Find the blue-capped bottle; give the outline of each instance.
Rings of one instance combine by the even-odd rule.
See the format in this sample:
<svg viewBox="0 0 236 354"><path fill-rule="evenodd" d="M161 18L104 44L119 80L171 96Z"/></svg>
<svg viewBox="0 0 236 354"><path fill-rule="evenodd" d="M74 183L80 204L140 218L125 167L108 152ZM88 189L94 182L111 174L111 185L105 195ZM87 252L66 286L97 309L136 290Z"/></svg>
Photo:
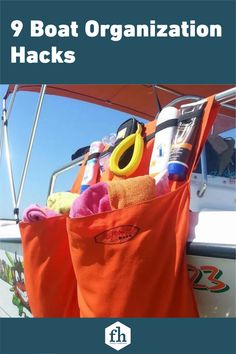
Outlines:
<svg viewBox="0 0 236 354"><path fill-rule="evenodd" d="M89 154L85 169L84 175L82 181L80 191L80 193L83 193L89 187L97 182L99 171L99 161L98 163L99 158L99 154L103 151L104 147L104 144L100 141L96 141L90 144Z"/></svg>

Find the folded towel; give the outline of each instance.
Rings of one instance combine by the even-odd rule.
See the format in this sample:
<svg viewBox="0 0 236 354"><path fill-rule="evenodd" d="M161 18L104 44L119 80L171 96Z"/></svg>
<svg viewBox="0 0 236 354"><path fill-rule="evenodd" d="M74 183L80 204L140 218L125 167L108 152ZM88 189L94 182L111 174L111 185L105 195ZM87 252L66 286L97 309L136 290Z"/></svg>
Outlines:
<svg viewBox="0 0 236 354"><path fill-rule="evenodd" d="M51 210L46 207L42 207L37 204L33 204L28 207L28 208L24 210L23 217L23 221L26 222L33 222L57 216L61 215L60 214L55 212L56 211Z"/></svg>
<svg viewBox="0 0 236 354"><path fill-rule="evenodd" d="M74 202L71 208L70 213L70 218L81 217L96 214L111 210L111 207L109 199L108 190L107 184L103 182L100 182L90 187L81 194Z"/></svg>
<svg viewBox="0 0 236 354"><path fill-rule="evenodd" d="M56 192L58 193L54 193L49 196L47 202L47 207L59 213L69 213L71 207L75 199L78 198L79 194L75 193L65 192Z"/></svg>
<svg viewBox="0 0 236 354"><path fill-rule="evenodd" d="M110 201L112 209L119 209L148 200L152 199L156 197L156 192L155 179L152 177L147 175L145 176L141 176L128 179L124 180L114 180L108 183L108 189Z"/></svg>

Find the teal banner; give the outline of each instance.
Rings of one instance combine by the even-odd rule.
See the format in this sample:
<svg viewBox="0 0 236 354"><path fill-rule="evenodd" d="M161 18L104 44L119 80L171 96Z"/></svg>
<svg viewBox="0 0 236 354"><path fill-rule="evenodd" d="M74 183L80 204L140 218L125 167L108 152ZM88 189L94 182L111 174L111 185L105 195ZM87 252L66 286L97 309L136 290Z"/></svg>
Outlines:
<svg viewBox="0 0 236 354"><path fill-rule="evenodd" d="M1 1L1 83L66 83L75 84L142 83L229 84L235 82L235 1L227 1L100 1Z"/></svg>
<svg viewBox="0 0 236 354"><path fill-rule="evenodd" d="M235 339L235 334L236 324L235 319L139 319L23 319L9 319L0 321L1 330L0 335L0 353L5 354L27 354L32 353L49 354L68 354L73 353L80 354L99 354L114 353L118 350L122 349L122 353L149 354L216 354L220 353L225 354L234 354L236 350Z"/></svg>
<svg viewBox="0 0 236 354"><path fill-rule="evenodd" d="M70 0L32 1L0 0L0 84L160 84L236 84L236 23L235 16L236 4L234 0L184 0L150 1L136 0L123 1L112 0L92 0L82 1ZM1 318L0 323L0 354L102 354L120 352L130 354L236 354L235 334L236 330L236 318L171 319L165 318L139 318L61 319Z"/></svg>

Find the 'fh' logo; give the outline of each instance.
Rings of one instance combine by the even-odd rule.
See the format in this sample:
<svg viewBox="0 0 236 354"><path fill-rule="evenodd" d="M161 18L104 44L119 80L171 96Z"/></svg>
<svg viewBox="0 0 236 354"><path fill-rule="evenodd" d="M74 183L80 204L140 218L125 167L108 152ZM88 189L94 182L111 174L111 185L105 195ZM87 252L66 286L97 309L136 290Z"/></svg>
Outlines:
<svg viewBox="0 0 236 354"><path fill-rule="evenodd" d="M117 326L117 327L111 330L110 335L110 343L127 343L126 338L126 337L125 333L121 333L121 329L120 326ZM116 339L113 338L115 337Z"/></svg>
<svg viewBox="0 0 236 354"><path fill-rule="evenodd" d="M109 346L118 351L131 344L131 329L127 326L118 321L117 322L113 324L105 329L105 343Z"/></svg>

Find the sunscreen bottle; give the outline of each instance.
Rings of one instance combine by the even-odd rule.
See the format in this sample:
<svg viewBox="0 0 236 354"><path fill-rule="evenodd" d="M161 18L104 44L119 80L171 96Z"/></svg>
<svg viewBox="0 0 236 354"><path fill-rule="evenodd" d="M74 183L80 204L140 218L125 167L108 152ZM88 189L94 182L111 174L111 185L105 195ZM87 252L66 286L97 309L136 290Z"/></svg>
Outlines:
<svg viewBox="0 0 236 354"><path fill-rule="evenodd" d="M164 107L160 113L157 119L157 124L155 138L154 143L149 169L149 174L155 177L156 176L166 170L168 163L171 149L171 145L173 137L176 131L177 121L179 113L178 109L174 107Z"/></svg>
<svg viewBox="0 0 236 354"><path fill-rule="evenodd" d="M97 182L97 179L99 171L99 164L98 160L99 158L99 154L103 151L104 147L104 144L100 141L96 141L90 144L89 155L85 169L84 175L82 181L80 191L80 193L82 193L89 187Z"/></svg>
<svg viewBox="0 0 236 354"><path fill-rule="evenodd" d="M186 180L188 172L194 157L194 150L196 141L200 130L200 126L203 110L204 108L202 103L200 104L196 104L190 105L186 105L186 107L181 107L180 115L176 134L171 149L170 157L168 165L168 169L169 179L177 181L182 181Z"/></svg>

